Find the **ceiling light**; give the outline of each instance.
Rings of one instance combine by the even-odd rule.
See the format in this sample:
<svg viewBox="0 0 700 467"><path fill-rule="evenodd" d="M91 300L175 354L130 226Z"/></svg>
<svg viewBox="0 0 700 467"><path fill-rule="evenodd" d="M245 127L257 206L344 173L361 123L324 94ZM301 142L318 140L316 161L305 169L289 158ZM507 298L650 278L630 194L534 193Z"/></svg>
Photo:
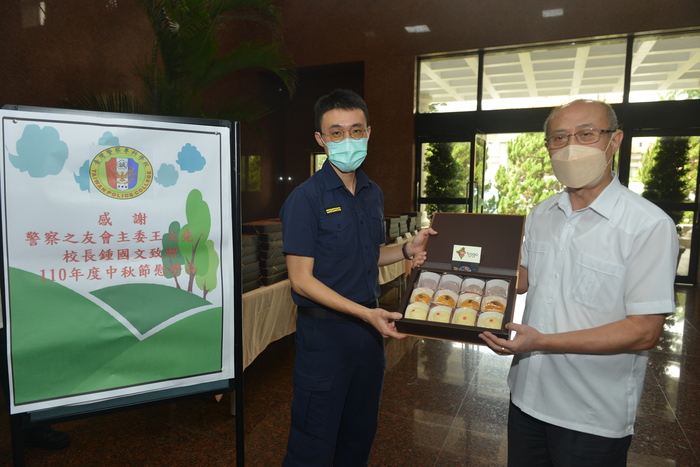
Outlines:
<svg viewBox="0 0 700 467"><path fill-rule="evenodd" d="M426 25L416 25L414 26L406 26L405 28L407 32L412 33L424 33L431 32L429 27Z"/></svg>
<svg viewBox="0 0 700 467"><path fill-rule="evenodd" d="M549 17L556 17L563 16L564 14L564 9L562 8L558 8L556 9L550 9L542 10L542 17L546 18Z"/></svg>

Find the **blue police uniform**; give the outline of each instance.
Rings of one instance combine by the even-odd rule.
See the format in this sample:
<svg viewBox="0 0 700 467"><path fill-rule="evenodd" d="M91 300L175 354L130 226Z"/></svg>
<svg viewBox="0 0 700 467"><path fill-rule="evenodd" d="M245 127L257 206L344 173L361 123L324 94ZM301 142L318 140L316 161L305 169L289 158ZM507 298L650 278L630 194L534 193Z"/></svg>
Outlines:
<svg viewBox="0 0 700 467"><path fill-rule="evenodd" d="M298 308L291 429L284 466L351 466L366 465L377 428L379 406L386 362L383 337L372 326L353 316L326 308L291 291ZM378 267L379 250L385 239L382 190L360 169L356 170L356 195L351 195L328 161L320 170L291 193L280 212L283 228L284 253L314 258L313 276L345 298L373 308L379 296Z"/></svg>

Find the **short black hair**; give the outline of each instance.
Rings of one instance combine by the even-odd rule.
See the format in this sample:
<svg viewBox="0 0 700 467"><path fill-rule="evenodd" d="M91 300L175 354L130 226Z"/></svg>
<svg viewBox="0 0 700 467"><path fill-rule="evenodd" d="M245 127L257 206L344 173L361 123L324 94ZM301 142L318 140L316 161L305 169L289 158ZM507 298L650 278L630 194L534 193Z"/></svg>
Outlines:
<svg viewBox="0 0 700 467"><path fill-rule="evenodd" d="M366 119L367 126L369 126L369 116L366 104L362 97L354 91L343 89L336 89L329 94L325 95L318 99L314 107L315 117L315 125L316 131L321 132L321 121L324 114L329 111L335 109L351 110L356 109L362 110Z"/></svg>

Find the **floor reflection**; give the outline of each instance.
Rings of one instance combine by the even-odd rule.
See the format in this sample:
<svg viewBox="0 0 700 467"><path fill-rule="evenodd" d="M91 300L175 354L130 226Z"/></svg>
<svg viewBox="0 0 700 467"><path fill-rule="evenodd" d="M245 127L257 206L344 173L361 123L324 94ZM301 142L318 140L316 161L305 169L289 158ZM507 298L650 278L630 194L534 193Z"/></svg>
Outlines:
<svg viewBox="0 0 700 467"><path fill-rule="evenodd" d="M506 380L511 358L499 356L483 346L409 337L402 341L387 341L388 367L380 412L380 424L370 466L505 466L507 453L506 428L509 395ZM218 403L211 399L198 399L59 424L56 428L68 431L74 439L73 444L63 451L53 452L30 449L25 450L28 466L136 465L147 466L233 465L235 461L235 425L230 414L230 396ZM658 345L650 354L648 370L628 462L628 466L685 466L700 465L697 452L700 448L700 411L698 403L700 380L699 298L697 288L677 286L677 314L668 318ZM270 345L245 371L245 465L263 467L280 465L285 451L292 391L293 338L287 337ZM6 415L0 427L0 465L11 465L8 419ZM382 305L390 309L397 301L395 287L383 297Z"/></svg>
<svg viewBox="0 0 700 467"><path fill-rule="evenodd" d="M505 465L507 408L509 399L506 378L511 359L498 356L483 346L419 339L388 374L382 412L396 416L391 426L382 425L379 430L392 434L402 431L402 422L409 424L416 420L428 420L449 429L438 452L437 445L432 448L432 461L426 464L414 463L410 457L402 456L393 447L376 444L371 465L462 465L466 466ZM662 336L656 348L650 352L650 362L628 465L633 466L700 465L696 451L700 445L700 411L697 403L700 386L700 342L698 338L698 292L696 288L677 286L677 313L667 318ZM445 409L454 409L454 404L440 403L439 413L425 413L431 405L425 402L426 393L435 398L459 397L454 391L464 391L459 408L452 414ZM419 391L411 387L410 374L423 380ZM413 374L407 364L416 366Z"/></svg>

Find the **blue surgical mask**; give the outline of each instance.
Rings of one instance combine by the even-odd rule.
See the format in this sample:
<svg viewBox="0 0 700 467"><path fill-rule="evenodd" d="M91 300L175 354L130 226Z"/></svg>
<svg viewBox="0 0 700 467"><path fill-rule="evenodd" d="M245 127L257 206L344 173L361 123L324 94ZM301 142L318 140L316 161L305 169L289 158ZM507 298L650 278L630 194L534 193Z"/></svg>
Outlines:
<svg viewBox="0 0 700 467"><path fill-rule="evenodd" d="M330 142L326 143L328 150L328 157L331 163L335 166L342 172L350 172L356 170L363 162L367 154L367 146L368 138L352 139L354 138L346 138L338 142Z"/></svg>

